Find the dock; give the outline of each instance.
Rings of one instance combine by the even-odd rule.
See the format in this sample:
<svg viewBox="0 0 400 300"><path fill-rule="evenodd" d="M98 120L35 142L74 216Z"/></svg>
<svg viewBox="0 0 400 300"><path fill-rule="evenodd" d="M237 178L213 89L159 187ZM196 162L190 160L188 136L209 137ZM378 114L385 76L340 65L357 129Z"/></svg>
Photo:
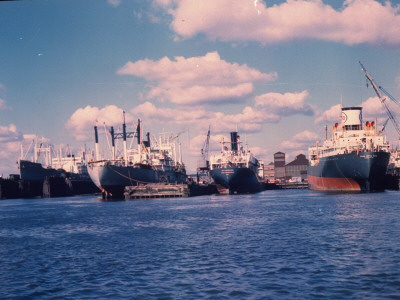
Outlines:
<svg viewBox="0 0 400 300"><path fill-rule="evenodd" d="M299 183L277 183L278 188L281 189L307 189L308 187L308 183L306 182L303 182Z"/></svg>
<svg viewBox="0 0 400 300"><path fill-rule="evenodd" d="M184 197L189 197L205 195L210 195L218 193L216 186L212 184L206 185L201 185L193 183L191 184L162 184L156 183L152 184L133 186L126 186L124 194L126 200L135 199L165 198Z"/></svg>
<svg viewBox="0 0 400 300"><path fill-rule="evenodd" d="M45 180L26 180L20 179L19 175L10 175L10 178L5 179L0 177L0 199L32 198L41 198L60 197L80 195L95 194L101 192L89 178L76 180L70 178L60 177L46 177Z"/></svg>

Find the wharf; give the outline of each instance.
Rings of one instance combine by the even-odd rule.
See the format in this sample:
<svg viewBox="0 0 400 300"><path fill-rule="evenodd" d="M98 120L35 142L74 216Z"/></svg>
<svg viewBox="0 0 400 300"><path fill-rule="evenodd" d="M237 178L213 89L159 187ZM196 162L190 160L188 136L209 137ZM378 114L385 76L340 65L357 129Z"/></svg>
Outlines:
<svg viewBox="0 0 400 300"><path fill-rule="evenodd" d="M162 198L184 197L188 197L206 195L216 194L218 192L215 184L206 185L201 185L193 183L191 184L152 184L133 186L126 186L124 194L126 200L135 199Z"/></svg>
<svg viewBox="0 0 400 300"><path fill-rule="evenodd" d="M385 179L385 188L391 190L400 190L400 176L397 174L386 174Z"/></svg>
<svg viewBox="0 0 400 300"><path fill-rule="evenodd" d="M278 183L277 185L279 189L307 189L308 187L308 183L306 182L303 182L299 183Z"/></svg>
<svg viewBox="0 0 400 300"><path fill-rule="evenodd" d="M62 177L48 177L44 180L26 180L20 179L19 175L10 175L10 178L5 179L0 177L0 199L32 198L39 197L47 198L52 197L60 197L80 195L100 193L100 191L89 178L87 179L74 179Z"/></svg>

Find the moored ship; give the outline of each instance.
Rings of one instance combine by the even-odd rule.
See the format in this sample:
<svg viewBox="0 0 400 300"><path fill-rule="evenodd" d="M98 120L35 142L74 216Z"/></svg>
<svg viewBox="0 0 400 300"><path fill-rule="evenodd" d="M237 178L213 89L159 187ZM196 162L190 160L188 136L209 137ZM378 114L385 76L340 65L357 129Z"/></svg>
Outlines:
<svg viewBox="0 0 400 300"><path fill-rule="evenodd" d="M85 156L85 152L77 156L71 153L65 155L61 147L57 152L53 145L49 145L45 146L34 141L31 146L25 154L21 146L21 156L18 162L18 166L20 173L19 180L23 196L30 197L43 196L45 190L48 185L47 181L50 179L57 179L64 184L70 185L70 193L80 194L96 192L97 188L93 184L87 171ZM33 144L33 156L32 160L27 159L28 152L30 154Z"/></svg>
<svg viewBox="0 0 400 300"><path fill-rule="evenodd" d="M342 110L342 120L340 126L337 122L332 129L332 139L327 138L321 146L317 145L309 148L309 155L308 178L309 188L313 190L336 192L362 192L383 191L385 188L385 175L390 156L389 148L389 144L382 132L378 132L376 121L362 123L362 107L344 107Z"/></svg>
<svg viewBox="0 0 400 300"><path fill-rule="evenodd" d="M176 144L173 137L168 137L164 134L151 144L149 132L147 135L147 141L142 140L141 123L139 120L136 132L126 132L126 126L124 121L122 134L115 133L112 126L110 131L112 144L112 150L111 159L100 159L98 152L98 137L97 126L95 126L96 160L88 163L88 171L90 176L93 181L101 190L106 198L123 198L124 194L124 190L126 186L144 185L151 183L182 183L186 181L187 177L185 167L181 160L180 155L178 156ZM121 157L116 154L115 141L118 137L123 139L123 153ZM127 149L127 138L137 136L137 148Z"/></svg>
<svg viewBox="0 0 400 300"><path fill-rule="evenodd" d="M236 131L231 133L230 151L225 144L230 144L227 142L221 141L221 146L222 148L220 154L211 156L210 161L210 174L217 186L220 193L228 193L232 194L237 193L256 193L262 191L262 184L258 175L259 172L262 167L262 163L257 159L253 155L248 149L244 149L241 144L240 139Z"/></svg>

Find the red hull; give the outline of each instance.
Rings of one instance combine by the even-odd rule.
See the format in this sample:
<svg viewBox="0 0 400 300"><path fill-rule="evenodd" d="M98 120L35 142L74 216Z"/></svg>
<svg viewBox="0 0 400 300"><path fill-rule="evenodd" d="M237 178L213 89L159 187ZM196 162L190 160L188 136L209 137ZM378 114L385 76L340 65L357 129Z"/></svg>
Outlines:
<svg viewBox="0 0 400 300"><path fill-rule="evenodd" d="M359 184L354 179L348 178L339 178L317 177L308 175L308 181L310 189L314 190L325 191L339 191L354 192L358 192L362 190Z"/></svg>

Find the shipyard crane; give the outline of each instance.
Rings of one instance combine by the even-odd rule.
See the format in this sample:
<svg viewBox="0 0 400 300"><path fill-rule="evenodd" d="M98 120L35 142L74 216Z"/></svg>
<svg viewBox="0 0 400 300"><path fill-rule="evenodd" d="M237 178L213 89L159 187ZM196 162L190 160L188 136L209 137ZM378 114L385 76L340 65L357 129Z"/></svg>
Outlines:
<svg viewBox="0 0 400 300"><path fill-rule="evenodd" d="M206 139L204 144L201 150L202 158L202 160L204 163L203 167L204 165L207 169L209 167L209 163L208 156L209 149L210 133L210 125L209 127Z"/></svg>
<svg viewBox="0 0 400 300"><path fill-rule="evenodd" d="M208 131L208 132L203 146L201 150L201 159L198 163L197 174L197 182L200 182L200 177L202 177L202 179L206 179L206 181L211 182L211 180L209 172L209 160L208 155L209 151L210 133L210 125Z"/></svg>
<svg viewBox="0 0 400 300"><path fill-rule="evenodd" d="M384 106L388 115L389 118L392 122L398 135L399 141L400 139L400 129L398 123L398 122L390 110L386 102L387 102L387 97L383 95L380 91L381 90L386 94L388 94L384 89L380 87L378 88L370 74L367 71L361 62L360 60L359 62L364 72L367 79L371 84L374 90L379 98L381 102ZM393 100L394 99L392 96L388 95L389 98ZM393 101L396 102L398 101Z"/></svg>

